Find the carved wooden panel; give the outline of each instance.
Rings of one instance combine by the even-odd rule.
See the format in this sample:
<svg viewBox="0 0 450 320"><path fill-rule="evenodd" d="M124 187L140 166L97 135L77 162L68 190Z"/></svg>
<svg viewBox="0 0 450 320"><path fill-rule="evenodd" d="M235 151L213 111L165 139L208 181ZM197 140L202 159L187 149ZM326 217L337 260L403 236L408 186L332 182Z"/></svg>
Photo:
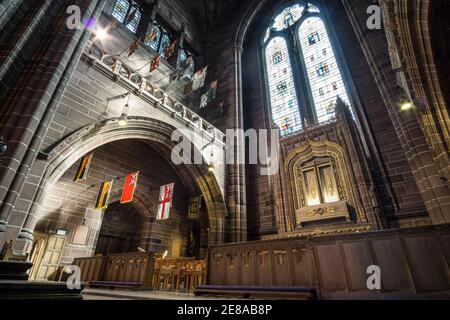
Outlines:
<svg viewBox="0 0 450 320"><path fill-rule="evenodd" d="M409 236L404 238L404 239L414 272L417 284L422 291L436 290L441 290L450 289L450 283L448 271L448 265L437 238L432 235L425 235L421 236Z"/></svg>
<svg viewBox="0 0 450 320"><path fill-rule="evenodd" d="M273 260L274 272L273 281L276 285L281 286L287 286L291 285L290 277L290 273L288 257L288 250L274 250L273 255Z"/></svg>
<svg viewBox="0 0 450 320"><path fill-rule="evenodd" d="M317 260L319 276L320 286L325 290L346 290L347 287L344 269L343 260L341 256L340 249L338 244L325 244L321 245L317 245L315 248L318 261Z"/></svg>
<svg viewBox="0 0 450 320"><path fill-rule="evenodd" d="M239 257L237 253L236 252L232 252L227 254L226 259L227 264L226 267L227 280L226 284L229 285L238 285L239 281Z"/></svg>
<svg viewBox="0 0 450 320"><path fill-rule="evenodd" d="M403 251L401 241L397 236L392 238L380 239L375 239L371 241L374 252L376 263L381 268L382 286L383 290L411 290L411 280L409 274L406 257ZM398 272L389 272L389 270L395 270Z"/></svg>
<svg viewBox="0 0 450 320"><path fill-rule="evenodd" d="M271 275L271 262L270 255L269 251L260 251L256 253L256 264L257 280L258 278L257 284L261 286L269 286L272 284Z"/></svg>
<svg viewBox="0 0 450 320"><path fill-rule="evenodd" d="M349 280L350 290L358 291L359 290L367 290L367 285L366 280L368 276L366 272L368 267L373 264L373 262L370 251L369 247L365 241L359 241L357 242L351 242L343 243L342 247L345 258L345 263L348 271L347 275Z"/></svg>

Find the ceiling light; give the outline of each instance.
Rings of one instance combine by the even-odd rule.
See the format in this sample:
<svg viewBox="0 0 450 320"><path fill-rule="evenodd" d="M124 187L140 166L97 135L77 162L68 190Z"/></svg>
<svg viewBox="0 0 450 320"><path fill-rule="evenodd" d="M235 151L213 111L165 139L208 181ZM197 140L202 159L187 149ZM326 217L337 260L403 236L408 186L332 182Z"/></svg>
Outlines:
<svg viewBox="0 0 450 320"><path fill-rule="evenodd" d="M408 102L406 102L402 104L401 107L401 111L407 111L412 109L413 107L412 103Z"/></svg>
<svg viewBox="0 0 450 320"><path fill-rule="evenodd" d="M127 115L124 113L123 113L120 118L118 123L120 127L121 126L126 126L127 122Z"/></svg>
<svg viewBox="0 0 450 320"><path fill-rule="evenodd" d="M108 35L107 31L105 29L101 28L102 29L97 29L95 32L95 36L96 40L100 40L101 41L105 39Z"/></svg>

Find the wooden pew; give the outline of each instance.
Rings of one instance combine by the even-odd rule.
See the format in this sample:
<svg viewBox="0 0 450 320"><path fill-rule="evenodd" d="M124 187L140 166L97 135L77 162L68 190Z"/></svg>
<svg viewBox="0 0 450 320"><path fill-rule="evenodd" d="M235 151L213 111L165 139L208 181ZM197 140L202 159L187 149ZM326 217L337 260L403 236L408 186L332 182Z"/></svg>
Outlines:
<svg viewBox="0 0 450 320"><path fill-rule="evenodd" d="M154 264L154 257L152 253L142 253L114 254L102 257L78 258L74 260L74 264L80 267L81 271L81 280L87 283L91 287L124 288L138 290L153 290L152 280Z"/></svg>

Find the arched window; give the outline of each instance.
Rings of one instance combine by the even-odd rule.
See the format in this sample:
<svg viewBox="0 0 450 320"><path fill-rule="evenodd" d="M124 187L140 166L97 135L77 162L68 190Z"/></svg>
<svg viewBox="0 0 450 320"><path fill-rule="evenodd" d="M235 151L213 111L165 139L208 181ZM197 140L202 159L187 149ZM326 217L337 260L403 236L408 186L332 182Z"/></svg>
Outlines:
<svg viewBox="0 0 450 320"><path fill-rule="evenodd" d="M350 102L345 85L325 23L317 6L304 1L299 1L298 3L282 9L273 19L264 36L263 52L265 57L266 74L272 121L280 128L282 136L287 136L301 131L305 124L319 124L335 119L335 106L338 96L350 106Z"/></svg>

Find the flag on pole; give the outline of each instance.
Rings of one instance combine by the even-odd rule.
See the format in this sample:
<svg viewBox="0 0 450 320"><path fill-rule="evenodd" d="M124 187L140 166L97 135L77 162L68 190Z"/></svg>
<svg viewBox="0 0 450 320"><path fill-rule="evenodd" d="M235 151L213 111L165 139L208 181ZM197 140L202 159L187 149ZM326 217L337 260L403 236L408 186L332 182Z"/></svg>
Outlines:
<svg viewBox="0 0 450 320"><path fill-rule="evenodd" d="M160 64L160 60L161 56L162 55L158 54L151 60L150 69L150 73L157 69L158 68Z"/></svg>
<svg viewBox="0 0 450 320"><path fill-rule="evenodd" d="M188 214L188 219L190 220L194 220L199 219L199 214L201 206L201 196L196 196L198 197L192 197L190 201L189 209Z"/></svg>
<svg viewBox="0 0 450 320"><path fill-rule="evenodd" d="M173 191L174 187L174 183L163 186L161 186L160 191L159 202L157 216L157 220L165 220L169 219L170 211L172 204Z"/></svg>
<svg viewBox="0 0 450 320"><path fill-rule="evenodd" d="M130 45L128 52L128 57L129 57L138 49L140 44L141 44L142 40L142 37L139 38Z"/></svg>
<svg viewBox="0 0 450 320"><path fill-rule="evenodd" d="M212 101L216 98L218 82L219 81L215 80L210 85L207 91L201 96L200 105L200 109L205 107Z"/></svg>
<svg viewBox="0 0 450 320"><path fill-rule="evenodd" d="M82 180L86 180L90 166L90 165L92 161L93 154L91 154L84 157L83 158L81 162L77 172L75 176L74 181L75 182Z"/></svg>
<svg viewBox="0 0 450 320"><path fill-rule="evenodd" d="M120 203L123 204L131 203L133 200L135 190L137 186L138 176L139 176L139 172L128 174L125 180L122 194L121 198Z"/></svg>
<svg viewBox="0 0 450 320"><path fill-rule="evenodd" d="M203 87L207 74L208 67L205 67L195 73L191 82L185 86L184 94L189 94Z"/></svg>
<svg viewBox="0 0 450 320"><path fill-rule="evenodd" d="M95 209L106 209L108 205L109 200L111 193L112 187L114 180L110 180L112 181L107 181L102 183L100 189L97 199L95 207L97 208Z"/></svg>
<svg viewBox="0 0 450 320"><path fill-rule="evenodd" d="M165 48L164 53L165 53L164 58L166 59L170 58L173 54L175 49L175 44L176 46L177 41L174 41L171 43Z"/></svg>

